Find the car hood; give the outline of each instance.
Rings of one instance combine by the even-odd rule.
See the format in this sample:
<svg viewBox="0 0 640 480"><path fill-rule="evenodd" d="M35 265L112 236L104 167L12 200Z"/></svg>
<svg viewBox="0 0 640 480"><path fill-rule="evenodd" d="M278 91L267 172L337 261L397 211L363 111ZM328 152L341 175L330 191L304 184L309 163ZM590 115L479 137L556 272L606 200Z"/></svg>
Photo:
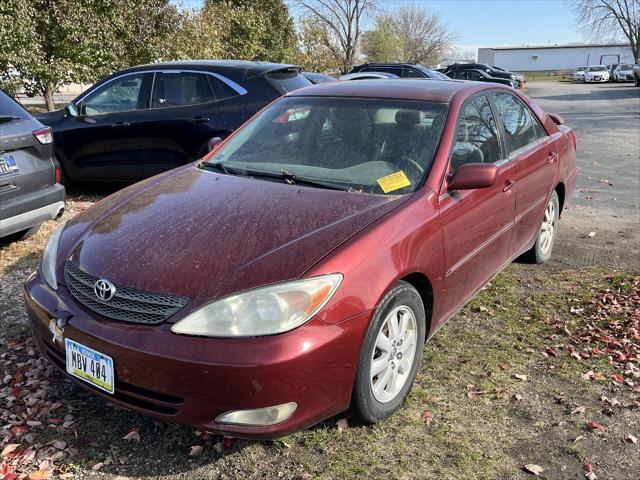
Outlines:
<svg viewBox="0 0 640 480"><path fill-rule="evenodd" d="M190 165L142 182L106 198L68 223L59 243L58 279L63 282L62 270L64 261L69 258L87 273L127 287L188 297L192 306L235 292L271 283L298 278L317 261L350 237L406 200L409 196L384 196L296 186L283 183L224 175L202 170Z"/></svg>

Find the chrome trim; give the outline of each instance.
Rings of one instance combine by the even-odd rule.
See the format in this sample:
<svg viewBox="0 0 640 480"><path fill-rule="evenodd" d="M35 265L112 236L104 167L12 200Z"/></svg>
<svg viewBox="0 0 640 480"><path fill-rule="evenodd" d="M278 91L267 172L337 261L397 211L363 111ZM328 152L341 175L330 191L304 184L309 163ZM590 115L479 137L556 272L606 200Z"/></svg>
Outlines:
<svg viewBox="0 0 640 480"><path fill-rule="evenodd" d="M542 145L547 142L550 142L551 136L546 136L541 138L514 151L510 153L509 157L505 160L510 161L526 153L527 153L535 147Z"/></svg>
<svg viewBox="0 0 640 480"><path fill-rule="evenodd" d="M86 98L97 90L115 81L127 76L151 73L153 73L154 77L152 83L152 87L155 82L155 74L160 73L197 73L210 75L225 83L228 86L234 90L239 95L244 95L248 93L246 89L232 80L224 76L217 73L205 70L173 69L168 69L164 70L160 69L154 69L150 70L143 70L121 74L101 84L97 87L86 92L80 97L72 102L78 107ZM152 88L150 94L153 95L153 88ZM125 112L117 112L121 114Z"/></svg>
<svg viewBox="0 0 640 480"><path fill-rule="evenodd" d="M482 250L495 240L515 225L512 221L501 228L489 238L473 250L466 255L455 264L445 273L445 277L449 276L461 267Z"/></svg>
<svg viewBox="0 0 640 480"><path fill-rule="evenodd" d="M541 198L530 207L526 210L515 217L515 223L517 223L525 216L532 211L538 206L545 200L545 198Z"/></svg>

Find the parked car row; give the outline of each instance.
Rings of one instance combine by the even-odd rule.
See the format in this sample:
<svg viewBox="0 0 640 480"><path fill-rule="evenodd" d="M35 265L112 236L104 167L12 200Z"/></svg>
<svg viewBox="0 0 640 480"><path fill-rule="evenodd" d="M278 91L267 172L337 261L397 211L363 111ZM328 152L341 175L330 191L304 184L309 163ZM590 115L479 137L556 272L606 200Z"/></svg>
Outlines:
<svg viewBox="0 0 640 480"><path fill-rule="evenodd" d="M635 81L633 64L624 64L623 63L608 65L597 65L576 67L573 72L573 77L574 81L588 83L602 83L611 81L616 82L620 82Z"/></svg>
<svg viewBox="0 0 640 480"><path fill-rule="evenodd" d="M38 268L24 283L24 297L38 348L60 372L90 392L120 406L161 419L228 436L273 439L307 427L349 409L366 424L382 421L400 409L411 390L427 340L513 259L523 254L539 264L551 258L560 215L576 184L576 136L558 115L547 114L527 97L505 84L445 80L389 79L321 83L312 87L296 68L280 65L206 62L145 66L115 74L79 97L63 111L48 116L70 174L81 180L106 175L132 179L183 163L202 149L213 149L199 161L185 164L106 198L61 226L50 238ZM50 130L26 119L23 134L42 155L32 162L52 167ZM245 118L282 93L280 98L238 128Z"/></svg>

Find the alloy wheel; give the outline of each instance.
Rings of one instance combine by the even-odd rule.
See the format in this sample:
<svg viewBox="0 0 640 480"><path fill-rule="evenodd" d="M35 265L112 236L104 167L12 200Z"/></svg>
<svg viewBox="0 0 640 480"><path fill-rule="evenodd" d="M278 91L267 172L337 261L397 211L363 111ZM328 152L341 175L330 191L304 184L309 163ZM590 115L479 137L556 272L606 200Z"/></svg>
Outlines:
<svg viewBox="0 0 640 480"><path fill-rule="evenodd" d="M556 220L556 207L553 201L550 201L546 207L540 233L540 252L544 254L548 253L553 243L553 239L555 234Z"/></svg>
<svg viewBox="0 0 640 480"><path fill-rule="evenodd" d="M387 403L395 399L409 378L415 359L417 335L417 325L415 313L407 305L395 306L384 320L378 333L372 357L370 372L370 382L373 395L376 400L382 403Z"/></svg>

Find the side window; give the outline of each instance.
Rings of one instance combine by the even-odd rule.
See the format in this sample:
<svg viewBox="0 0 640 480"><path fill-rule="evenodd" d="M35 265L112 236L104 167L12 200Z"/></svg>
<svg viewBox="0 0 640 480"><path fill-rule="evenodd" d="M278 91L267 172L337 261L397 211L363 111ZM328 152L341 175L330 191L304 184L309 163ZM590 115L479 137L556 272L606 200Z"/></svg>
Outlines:
<svg viewBox="0 0 640 480"><path fill-rule="evenodd" d="M208 82L212 92L216 100L221 100L232 97L238 95L238 92L221 80L211 75L204 75Z"/></svg>
<svg viewBox="0 0 640 480"><path fill-rule="evenodd" d="M424 78L425 76L421 73L415 70L407 69L403 69L403 77L408 78Z"/></svg>
<svg viewBox="0 0 640 480"><path fill-rule="evenodd" d="M510 153L519 150L547 135L527 106L511 94L503 93L494 93L494 100L503 123L506 135L506 140Z"/></svg>
<svg viewBox="0 0 640 480"><path fill-rule="evenodd" d="M143 90L144 73L132 75L127 75L108 83L90 94L82 101L81 112L87 116L131 111L148 108L148 88Z"/></svg>
<svg viewBox="0 0 640 480"><path fill-rule="evenodd" d="M478 71L474 71L472 70L468 72L468 78L472 80L479 80L483 77L481 75Z"/></svg>
<svg viewBox="0 0 640 480"><path fill-rule="evenodd" d="M215 99L206 75L193 72L162 72L156 74L152 98L152 108L159 108L194 105L214 101Z"/></svg>
<svg viewBox="0 0 640 480"><path fill-rule="evenodd" d="M498 139L496 123L488 100L485 95L478 95L465 105L460 113L456 130L456 137L451 159L451 171L453 172L465 164L472 163L495 163L501 159L500 147Z"/></svg>

